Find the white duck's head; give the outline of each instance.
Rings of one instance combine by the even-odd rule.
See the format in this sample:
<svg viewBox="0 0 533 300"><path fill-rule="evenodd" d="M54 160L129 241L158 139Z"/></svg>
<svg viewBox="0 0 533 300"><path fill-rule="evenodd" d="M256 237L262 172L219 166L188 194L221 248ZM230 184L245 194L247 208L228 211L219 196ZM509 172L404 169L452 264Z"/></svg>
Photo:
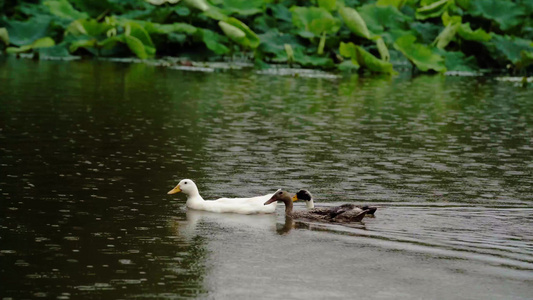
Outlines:
<svg viewBox="0 0 533 300"><path fill-rule="evenodd" d="M166 194L175 194L181 192L182 192L188 196L192 196L198 194L198 189L196 185L192 180L188 179L184 179L177 183L179 184Z"/></svg>

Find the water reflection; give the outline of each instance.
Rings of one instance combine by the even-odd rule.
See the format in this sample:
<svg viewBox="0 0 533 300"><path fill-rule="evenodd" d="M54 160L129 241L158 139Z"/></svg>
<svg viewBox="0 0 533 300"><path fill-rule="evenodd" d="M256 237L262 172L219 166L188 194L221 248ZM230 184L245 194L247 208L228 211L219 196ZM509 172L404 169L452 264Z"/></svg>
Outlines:
<svg viewBox="0 0 533 300"><path fill-rule="evenodd" d="M188 209L186 213L186 220L178 220L175 227L181 236L188 237L194 237L208 230L241 231L268 232L274 232L276 229L276 216L272 214L246 215L230 213L215 213L211 212Z"/></svg>
<svg viewBox="0 0 533 300"><path fill-rule="evenodd" d="M0 59L0 289L4 298L178 298L205 296L247 299L266 295L317 298L348 298L352 295L391 298L450 298L449 288L441 288L443 281L465 298L520 298L531 294L532 246L532 191L533 91L484 78L455 78L436 76L365 78L290 78L248 73L190 73L139 64L124 64L96 61L59 62ZM193 178L206 199L266 194L280 187L291 191L308 187L325 206L346 203L378 203L385 208L355 227L286 220L281 211L275 216L237 216L185 211L183 198L166 196L167 189L182 178ZM367 286L377 288L366 293Z"/></svg>

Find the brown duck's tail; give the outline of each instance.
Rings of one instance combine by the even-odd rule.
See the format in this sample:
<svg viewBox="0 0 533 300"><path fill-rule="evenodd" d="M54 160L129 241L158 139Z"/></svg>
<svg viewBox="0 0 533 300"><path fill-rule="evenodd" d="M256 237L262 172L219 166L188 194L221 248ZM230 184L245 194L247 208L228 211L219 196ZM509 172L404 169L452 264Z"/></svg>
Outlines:
<svg viewBox="0 0 533 300"><path fill-rule="evenodd" d="M365 205L361 207L362 210L366 210L368 215L369 214L374 215L374 214L376 211L378 207Z"/></svg>

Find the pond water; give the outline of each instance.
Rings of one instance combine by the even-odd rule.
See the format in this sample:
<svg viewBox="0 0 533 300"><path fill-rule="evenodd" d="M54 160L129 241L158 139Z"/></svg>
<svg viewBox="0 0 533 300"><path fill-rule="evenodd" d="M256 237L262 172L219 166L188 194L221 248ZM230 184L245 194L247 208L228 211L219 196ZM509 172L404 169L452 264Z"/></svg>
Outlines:
<svg viewBox="0 0 533 300"><path fill-rule="evenodd" d="M0 58L0 299L130 299L134 298L171 299L197 298L218 299L354 299L533 299L533 89L485 78L427 76L315 78L274 76L253 71L189 72L147 65L99 61L37 61ZM268 194L281 187L293 192L300 188L309 188L322 206L343 203L380 205L375 217L350 226L285 220L281 204L276 214L251 216L187 211L184 195L165 194L182 178L194 179L205 199ZM304 209L303 204L296 202L296 209Z"/></svg>

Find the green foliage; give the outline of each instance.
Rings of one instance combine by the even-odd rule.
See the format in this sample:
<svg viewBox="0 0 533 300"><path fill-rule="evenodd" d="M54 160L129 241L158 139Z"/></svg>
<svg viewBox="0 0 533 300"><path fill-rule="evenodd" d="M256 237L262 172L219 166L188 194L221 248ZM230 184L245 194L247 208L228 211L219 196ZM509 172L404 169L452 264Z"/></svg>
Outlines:
<svg viewBox="0 0 533 300"><path fill-rule="evenodd" d="M472 0L468 12L474 16L479 16L496 22L500 26L501 30L507 30L521 23L524 15L524 9L517 4L511 1L491 0Z"/></svg>
<svg viewBox="0 0 533 300"><path fill-rule="evenodd" d="M424 20L430 18L440 17L446 10L450 2L450 0L441 0L425 5L421 7L416 10L416 18L419 19Z"/></svg>
<svg viewBox="0 0 533 300"><path fill-rule="evenodd" d="M336 10L337 9L337 5L336 0L318 0L317 2L319 7L323 8L331 12Z"/></svg>
<svg viewBox="0 0 533 300"><path fill-rule="evenodd" d="M390 62L390 54L386 45L383 39L381 37L376 40L376 44L379 54L380 52L381 59L388 62L389 60Z"/></svg>
<svg viewBox="0 0 533 300"><path fill-rule="evenodd" d="M7 53L13 53L11 54L18 53L27 52L33 49L41 48L50 47L54 46L55 44L54 40L49 37L45 37L35 40L33 43L19 47L8 47L6 50Z"/></svg>
<svg viewBox="0 0 533 300"><path fill-rule="evenodd" d="M30 44L34 41L38 39L46 36L51 20L50 16L37 16L26 21L20 21L10 20L5 23L5 27L9 34L10 39L10 43L14 45L19 46Z"/></svg>
<svg viewBox="0 0 533 300"><path fill-rule="evenodd" d="M355 46L356 48L357 59L360 65L364 67L373 72L382 73L395 74L392 64L383 60L377 58L359 46Z"/></svg>
<svg viewBox="0 0 533 300"><path fill-rule="evenodd" d="M258 47L260 43L260 40L256 33L253 31L245 24L239 20L235 18L230 17L225 21L229 24L239 29L245 33L245 41L243 45L243 46L252 48L254 49Z"/></svg>
<svg viewBox="0 0 533 300"><path fill-rule="evenodd" d="M378 0L376 4L378 6L392 6L398 9L401 9L405 3L407 1L405 0Z"/></svg>
<svg viewBox="0 0 533 300"><path fill-rule="evenodd" d="M445 19L444 22L446 26L443 31L439 34L435 40L434 45L436 45L436 47L440 49L444 49L452 40L461 26L461 18L459 17L454 17L450 19Z"/></svg>
<svg viewBox="0 0 533 300"><path fill-rule="evenodd" d="M201 38L204 43L205 43L206 47L215 53L219 55L227 54L230 50L224 44L225 39L220 35L216 33L213 31L206 29L201 29Z"/></svg>
<svg viewBox="0 0 533 300"><path fill-rule="evenodd" d="M271 31L260 35L261 43L259 47L259 50L264 53L267 57L271 58L272 62L280 63L289 61L289 52L291 52L293 58L292 62L294 62L294 49L303 48L304 46L300 43L298 38L294 35L281 33L276 31ZM289 51L286 50L290 47Z"/></svg>
<svg viewBox="0 0 533 300"><path fill-rule="evenodd" d="M358 10L370 32L376 35L381 35L392 29L399 30L406 30L409 28L409 24L413 21L412 17L402 14L396 7L390 6L379 6L372 4L361 6Z"/></svg>
<svg viewBox="0 0 533 300"><path fill-rule="evenodd" d="M262 6L264 5L264 0L224 0L223 5L224 9L231 13L235 13L241 15L254 15L263 12Z"/></svg>
<svg viewBox="0 0 533 300"><path fill-rule="evenodd" d="M394 74L393 65L410 61L419 71L475 71L480 69L495 68L524 72L533 72L533 2L526 0L507 1L499 0L320 0L313 1L230 0L36 0L10 3L8 10L0 12L0 48L9 53L34 52L42 56L92 55L97 56L135 56L146 60L160 55L187 55L199 53L211 60L221 59L221 56L242 52L252 56L256 64L275 63L299 64L304 67L376 72Z"/></svg>
<svg viewBox="0 0 533 300"><path fill-rule="evenodd" d="M51 14L59 17L65 19L69 19L71 20L88 18L88 14L77 11L79 10L74 9L72 5L66 0L49 0L42 3L49 8Z"/></svg>
<svg viewBox="0 0 533 300"><path fill-rule="evenodd" d="M124 35L125 41L128 46L132 52L136 54L139 58L144 59L155 56L156 49L147 31L139 24L133 21L129 21L124 24L125 31Z"/></svg>
<svg viewBox="0 0 533 300"><path fill-rule="evenodd" d="M493 56L498 57L503 60L507 60L515 64L523 64L523 60L528 58L528 52L533 52L533 46L531 45L531 41L505 35L505 36L493 34L492 43L496 53Z"/></svg>
<svg viewBox="0 0 533 300"><path fill-rule="evenodd" d="M415 65L422 71L433 70L437 72L445 72L446 70L443 57L437 54L430 48L421 44L416 43L416 36L407 35L397 39L394 45L394 48L401 52Z"/></svg>
<svg viewBox="0 0 533 300"><path fill-rule="evenodd" d="M245 44L246 36L245 32L238 28L223 21L219 21L219 25L222 30L229 38L238 43L242 45L244 45Z"/></svg>
<svg viewBox="0 0 533 300"><path fill-rule="evenodd" d="M331 13L325 9L320 7L303 7L293 6L290 10L292 13L292 21L295 26L301 30L297 32L301 37L308 38L319 37L324 32L331 34L336 33L340 28L341 23L339 19L333 17Z"/></svg>
<svg viewBox="0 0 533 300"><path fill-rule="evenodd" d="M341 42L339 49L340 54L345 57L351 58L352 64L357 67L363 67L367 69L372 72L381 73L395 74L391 63L377 58L373 55L365 50L361 47L353 44L354 43L345 43Z"/></svg>
<svg viewBox="0 0 533 300"><path fill-rule="evenodd" d="M6 28L0 28L0 41L2 41L6 46L9 45L9 36L8 32Z"/></svg>
<svg viewBox="0 0 533 300"><path fill-rule="evenodd" d="M490 40L491 39L491 35L482 29L480 28L474 31L470 28L470 23L463 23L458 29L458 33L461 38L465 40L481 42L485 42Z"/></svg>
<svg viewBox="0 0 533 300"><path fill-rule="evenodd" d="M353 33L357 35L365 38L370 39L370 34L367 27L365 22L363 19L355 9L348 7L344 7L339 10L339 14L340 14L344 22L347 26Z"/></svg>
<svg viewBox="0 0 533 300"><path fill-rule="evenodd" d="M467 57L461 52L456 51L452 52L441 50L437 50L437 53L443 57L445 61L445 64L447 71L475 72L479 71L476 60L473 56Z"/></svg>

